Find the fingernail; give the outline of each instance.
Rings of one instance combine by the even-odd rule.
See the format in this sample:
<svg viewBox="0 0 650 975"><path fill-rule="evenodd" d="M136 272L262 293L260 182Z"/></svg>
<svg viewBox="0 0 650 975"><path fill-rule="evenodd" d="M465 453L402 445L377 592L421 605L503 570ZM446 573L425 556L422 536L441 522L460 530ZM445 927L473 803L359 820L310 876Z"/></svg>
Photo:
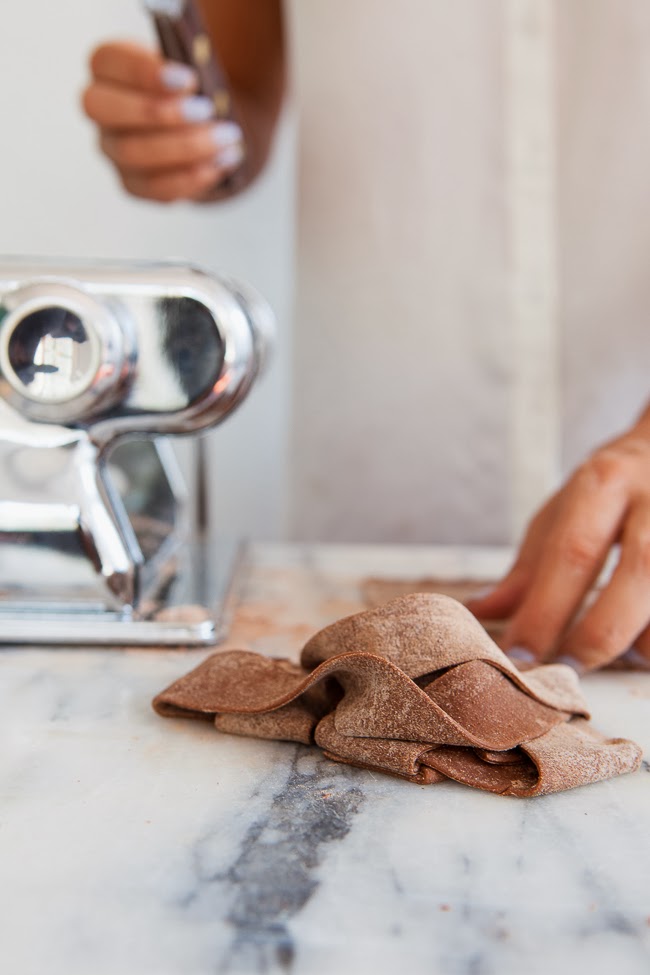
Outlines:
<svg viewBox="0 0 650 975"><path fill-rule="evenodd" d="M217 164L223 168L233 168L240 164L244 157L244 151L240 142L232 145L227 146L217 155L216 160Z"/></svg>
<svg viewBox="0 0 650 975"><path fill-rule="evenodd" d="M226 121L215 124L212 129L212 137L215 144L219 149L228 147L243 142L243 133L239 125L233 122Z"/></svg>
<svg viewBox="0 0 650 975"><path fill-rule="evenodd" d="M632 647L623 655L621 659L637 669L646 670L650 670L650 660L640 652L636 648Z"/></svg>
<svg viewBox="0 0 650 975"><path fill-rule="evenodd" d="M552 662L565 665L571 667L580 677L586 672L586 668L584 664L570 655L560 655Z"/></svg>
<svg viewBox="0 0 650 975"><path fill-rule="evenodd" d="M497 587L493 585L487 585L473 592L466 598L466 602L473 602L483 600L492 594Z"/></svg>
<svg viewBox="0 0 650 975"><path fill-rule="evenodd" d="M197 82L197 77L195 71L190 67L181 63L175 62L168 62L161 68L161 79L164 86L172 91L177 91L187 89Z"/></svg>
<svg viewBox="0 0 650 975"><path fill-rule="evenodd" d="M525 647L514 646L505 651L505 652L509 659L517 663L531 663L536 662L537 659L534 653Z"/></svg>
<svg viewBox="0 0 650 975"><path fill-rule="evenodd" d="M214 115L214 105L212 100L206 96L197 95L185 98L181 102L181 112L185 120L189 122L197 122L206 121Z"/></svg>

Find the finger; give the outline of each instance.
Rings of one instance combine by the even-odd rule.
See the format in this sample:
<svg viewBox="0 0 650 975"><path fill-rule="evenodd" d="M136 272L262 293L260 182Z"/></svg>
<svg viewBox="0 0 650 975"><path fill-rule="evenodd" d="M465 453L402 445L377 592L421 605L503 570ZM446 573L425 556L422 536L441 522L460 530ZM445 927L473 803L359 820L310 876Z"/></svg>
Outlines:
<svg viewBox="0 0 650 975"><path fill-rule="evenodd" d="M94 79L99 82L108 83L146 92L162 94L172 92L192 93L198 89L198 76L190 66L172 61L167 61L158 53L140 45L129 42L109 42L98 47L93 53L90 60L90 68Z"/></svg>
<svg viewBox="0 0 650 975"><path fill-rule="evenodd" d="M122 171L147 172L170 169L190 168L203 162L216 161L225 168L231 167L243 159L242 130L233 122L220 122L210 125L206 124L176 128L170 131L139 132L122 134L109 132L102 133L100 141L101 149Z"/></svg>
<svg viewBox="0 0 650 975"><path fill-rule="evenodd" d="M200 164L194 167L168 171L162 173L148 174L132 172L122 174L122 182L125 189L134 196L144 199L166 203L182 200L198 200L209 190L215 187L227 176L229 171L213 162Z"/></svg>
<svg viewBox="0 0 650 975"><path fill-rule="evenodd" d="M511 614L514 608L521 599L527 585L528 573L525 566L518 560L511 568L504 578L484 592L465 600L466 607L479 619L502 619Z"/></svg>
<svg viewBox="0 0 650 975"><path fill-rule="evenodd" d="M504 578L490 590L465 602L468 609L480 619L503 619L512 614L521 601L531 580L541 547L548 531L548 527L553 519L558 497L554 496L544 506L532 520L528 527L515 562Z"/></svg>
<svg viewBox="0 0 650 975"><path fill-rule="evenodd" d="M118 130L148 130L174 127L195 122L205 122L214 116L214 105L210 97L199 95L192 95L181 97L135 92L125 88L120 88L105 82L96 82L86 89L83 96L83 107L88 117L105 129Z"/></svg>
<svg viewBox="0 0 650 975"><path fill-rule="evenodd" d="M627 503L627 492L624 478L614 476L606 463L596 456L577 472L563 491L554 522L543 544L535 573L525 597L510 623L504 636L503 646L527 649L536 659L543 658L551 652L600 571L609 550L619 534Z"/></svg>
<svg viewBox="0 0 650 975"><path fill-rule="evenodd" d="M573 666L580 672L604 666L632 646L645 629L650 619L650 505L637 505L630 513L623 532L620 560L609 583L585 615L573 625L562 640L558 653L558 659Z"/></svg>

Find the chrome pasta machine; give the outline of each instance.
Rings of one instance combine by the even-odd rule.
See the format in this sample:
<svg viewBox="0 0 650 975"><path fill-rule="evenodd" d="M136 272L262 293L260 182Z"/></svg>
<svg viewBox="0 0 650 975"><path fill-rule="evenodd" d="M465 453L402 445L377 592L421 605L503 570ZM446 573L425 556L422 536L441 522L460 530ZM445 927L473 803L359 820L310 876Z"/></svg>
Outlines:
<svg viewBox="0 0 650 975"><path fill-rule="evenodd" d="M0 258L0 642L12 644L197 645L216 642L223 628L227 597L238 550L236 543L207 533L193 516L170 437L200 432L223 421L245 397L263 368L273 331L273 317L267 304L248 288L190 267L169 263L52 262Z"/></svg>

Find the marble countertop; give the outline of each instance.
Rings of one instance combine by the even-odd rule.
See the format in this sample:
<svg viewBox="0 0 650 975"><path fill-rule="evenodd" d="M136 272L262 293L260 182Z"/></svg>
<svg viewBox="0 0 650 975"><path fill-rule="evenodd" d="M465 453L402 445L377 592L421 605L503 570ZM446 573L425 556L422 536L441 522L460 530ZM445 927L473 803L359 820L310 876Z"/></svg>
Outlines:
<svg viewBox="0 0 650 975"><path fill-rule="evenodd" d="M206 651L1 649L0 653L0 951L2 970L15 975L203 975L210 973L425 973L429 975L646 974L650 969L650 764L636 774L533 801L503 798L451 783L423 787L327 761L313 748L220 735L207 724L160 719L150 708L151 697L206 656ZM255 547L227 644L291 656L318 627L362 607L360 585L368 575L411 579L426 573L489 578L502 567L503 553L423 549ZM650 756L650 674L613 673L592 675L583 682L596 726L610 735L635 738Z"/></svg>

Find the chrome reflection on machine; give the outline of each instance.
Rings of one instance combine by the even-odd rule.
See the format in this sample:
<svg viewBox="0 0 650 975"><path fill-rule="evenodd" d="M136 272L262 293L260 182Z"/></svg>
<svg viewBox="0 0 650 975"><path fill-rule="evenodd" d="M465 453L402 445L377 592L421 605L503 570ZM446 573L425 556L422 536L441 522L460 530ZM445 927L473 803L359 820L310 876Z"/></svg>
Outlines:
<svg viewBox="0 0 650 975"><path fill-rule="evenodd" d="M236 546L191 533L183 483L166 435L196 432L222 422L243 399L263 367L273 331L272 314L264 301L240 285L185 266L166 264L61 264L4 258L0 263L0 643L52 643L181 644L211 643L218 638Z"/></svg>

